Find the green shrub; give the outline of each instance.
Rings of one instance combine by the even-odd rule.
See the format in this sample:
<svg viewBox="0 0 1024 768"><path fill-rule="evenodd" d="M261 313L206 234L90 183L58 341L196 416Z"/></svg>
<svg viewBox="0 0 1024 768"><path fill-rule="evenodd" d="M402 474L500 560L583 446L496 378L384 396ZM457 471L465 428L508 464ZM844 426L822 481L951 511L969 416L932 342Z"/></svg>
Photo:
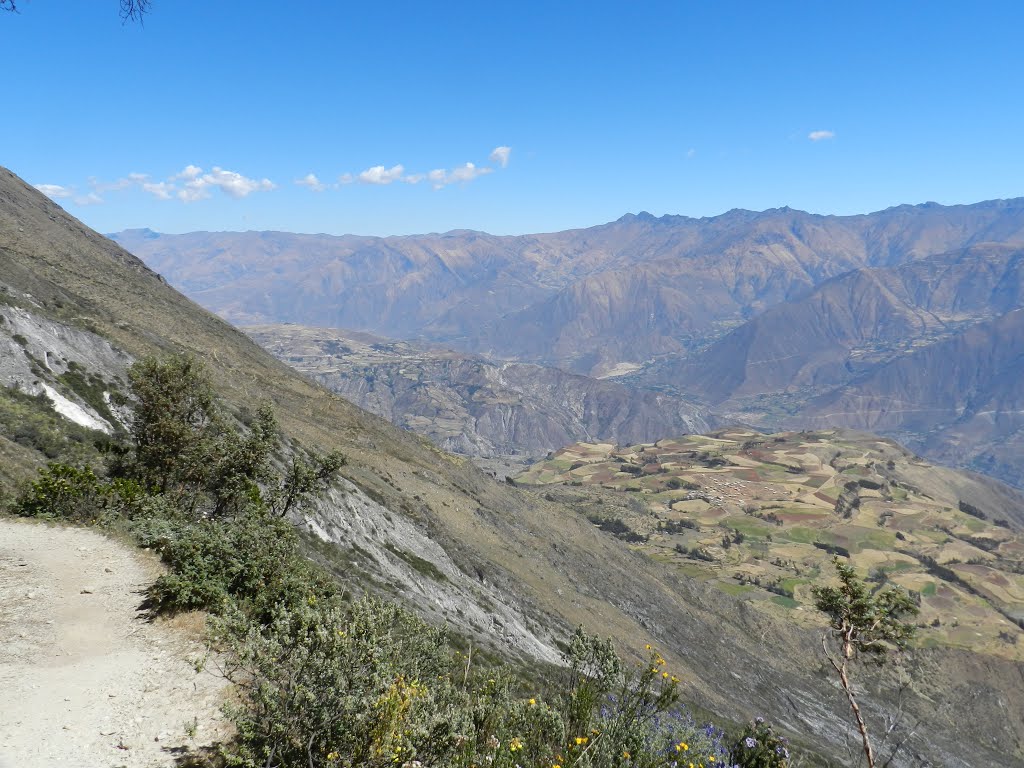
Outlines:
<svg viewBox="0 0 1024 768"><path fill-rule="evenodd" d="M300 554L298 537L291 523L253 510L236 518L206 520L195 522L179 517L156 531L153 521L146 527L150 535L157 533L153 544L170 570L151 586L149 594L155 610L170 612L203 609L224 611L232 601L255 621L266 621L275 605L303 599L309 594L324 596L334 591L325 574L315 568Z"/></svg>
<svg viewBox="0 0 1024 768"><path fill-rule="evenodd" d="M15 501L13 509L16 514L28 517L37 517L83 523L94 523L105 517L132 517L137 513L145 498L144 490L134 481L118 479L108 482L101 481L90 467L78 467L61 463L52 463L39 471L39 477L25 487Z"/></svg>
<svg viewBox="0 0 1024 768"><path fill-rule="evenodd" d="M228 674L239 686L241 700L229 711L240 735L228 763L239 766L425 766L550 768L555 765L583 768L669 768L676 765L723 765L727 755L720 730L699 726L677 707L677 680L665 670L665 661L653 650L648 661L627 671L609 642L576 631L569 648L564 678L546 703L539 693L528 698L516 692L517 680L507 669L473 669L469 659L455 659L441 634L398 605L366 598L344 612L335 601L305 601L277 611L268 625L257 625L236 613L215 622L217 632L235 661Z"/></svg>
<svg viewBox="0 0 1024 768"><path fill-rule="evenodd" d="M748 724L732 746L730 757L732 763L740 768L787 768L791 765L787 739L776 734L771 726L760 717Z"/></svg>
<svg viewBox="0 0 1024 768"><path fill-rule="evenodd" d="M79 522L93 522L100 516L106 507L106 488L90 467L80 468L65 464L52 463L39 471L39 477L27 486L16 501L14 508L15 513L22 516L69 520Z"/></svg>
<svg viewBox="0 0 1024 768"><path fill-rule="evenodd" d="M239 687L240 703L229 710L239 732L239 742L229 764L242 766L318 766L341 765L382 766L419 758L441 764L466 743L457 737L472 727L459 693L450 684L453 661L439 632L398 606L368 598L357 602L348 613L334 601L301 600L277 611L268 626L256 625L237 613L215 624L236 662L227 672Z"/></svg>

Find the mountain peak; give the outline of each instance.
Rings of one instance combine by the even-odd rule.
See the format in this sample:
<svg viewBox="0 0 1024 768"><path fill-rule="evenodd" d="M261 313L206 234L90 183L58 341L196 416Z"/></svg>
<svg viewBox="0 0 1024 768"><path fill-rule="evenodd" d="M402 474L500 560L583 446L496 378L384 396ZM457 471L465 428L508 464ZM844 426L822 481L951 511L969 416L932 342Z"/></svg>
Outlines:
<svg viewBox="0 0 1024 768"><path fill-rule="evenodd" d="M660 219L647 211L641 211L638 213L627 213L619 218L615 223L629 223L637 221L642 222L656 222Z"/></svg>

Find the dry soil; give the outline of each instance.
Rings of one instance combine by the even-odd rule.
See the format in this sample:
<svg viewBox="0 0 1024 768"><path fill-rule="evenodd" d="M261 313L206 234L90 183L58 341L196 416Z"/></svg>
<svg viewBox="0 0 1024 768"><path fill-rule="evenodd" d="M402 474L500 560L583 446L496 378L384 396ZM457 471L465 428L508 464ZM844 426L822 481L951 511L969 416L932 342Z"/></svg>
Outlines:
<svg viewBox="0 0 1024 768"><path fill-rule="evenodd" d="M222 738L228 729L218 711L227 687L212 663L199 673L189 661L205 655L196 630L197 619L151 622L140 610L142 591L160 572L155 559L90 530L0 519L0 768L88 768L170 766L186 751Z"/></svg>

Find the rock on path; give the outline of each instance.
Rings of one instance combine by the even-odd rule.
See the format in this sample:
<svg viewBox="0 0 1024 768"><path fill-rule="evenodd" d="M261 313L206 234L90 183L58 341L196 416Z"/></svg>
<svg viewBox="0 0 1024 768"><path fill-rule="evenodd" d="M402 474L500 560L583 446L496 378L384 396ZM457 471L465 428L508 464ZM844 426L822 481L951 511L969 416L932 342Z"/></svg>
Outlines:
<svg viewBox="0 0 1024 768"><path fill-rule="evenodd" d="M220 740L229 731L218 710L226 692L226 682L211 671L197 672L188 660L204 655L196 630L186 620L149 622L138 613L143 590L160 572L154 559L87 529L58 527L0 518L0 768L86 768L171 766L181 749ZM196 723L192 737L185 729Z"/></svg>

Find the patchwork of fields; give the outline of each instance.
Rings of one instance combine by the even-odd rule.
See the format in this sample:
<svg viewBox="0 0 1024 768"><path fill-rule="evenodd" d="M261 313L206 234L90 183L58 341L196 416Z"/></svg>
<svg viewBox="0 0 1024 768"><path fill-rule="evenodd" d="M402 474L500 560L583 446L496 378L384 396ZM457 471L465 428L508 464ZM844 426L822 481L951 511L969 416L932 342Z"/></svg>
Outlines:
<svg viewBox="0 0 1024 768"><path fill-rule="evenodd" d="M910 591L921 605L919 643L965 647L1010 658L1024 658L1024 539L998 507L984 509L961 499L947 481L925 486L921 481L932 467L889 441L845 430L774 434L732 429L705 435L696 435L633 446L576 443L533 465L516 479L518 484L538 486L546 494L571 503L592 522L651 556L732 594L746 596L760 608L799 622L818 622L810 587L832 578L831 556L848 556L861 574L877 584L894 583Z"/></svg>

